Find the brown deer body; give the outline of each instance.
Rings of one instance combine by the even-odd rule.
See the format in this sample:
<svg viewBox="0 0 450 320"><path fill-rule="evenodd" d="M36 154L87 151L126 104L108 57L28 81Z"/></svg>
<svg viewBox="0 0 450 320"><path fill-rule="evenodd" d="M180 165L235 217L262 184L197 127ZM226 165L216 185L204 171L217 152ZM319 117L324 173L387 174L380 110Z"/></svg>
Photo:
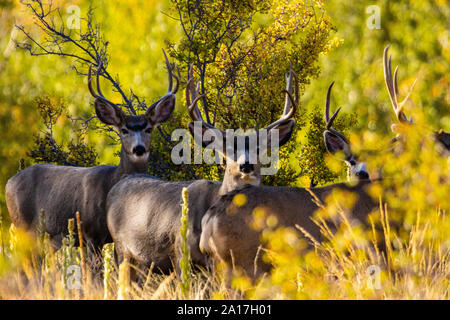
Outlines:
<svg viewBox="0 0 450 320"><path fill-rule="evenodd" d="M205 214L201 223L202 232L199 247L200 251L211 256L217 261L223 261L230 267L234 265L240 267L248 276L256 277L269 270L270 266L262 261L262 256L257 256L261 242L262 230L257 230L252 227L255 212L263 212L265 217L272 216L276 218L277 226L281 226L294 228L297 224L318 241L322 240L319 227L311 219L318 207L312 193L323 202L330 193L337 189L351 192L356 195L357 199L351 213L353 219L360 223L365 223L367 217L377 205L367 193L366 188L371 184L371 180L362 180L355 186L351 186L344 183L335 184L323 187L309 189L311 193L306 188L287 187L249 186L222 196ZM233 199L238 194L244 195L245 204L239 207L235 205Z"/></svg>
<svg viewBox="0 0 450 320"><path fill-rule="evenodd" d="M294 188L254 186L235 191L223 196L207 211L202 220L202 233L199 247L202 253L211 255L217 259L226 262L228 266L235 265L241 267L250 276L258 276L263 272L268 270L270 266L262 262L261 257L257 257L261 243L260 239L261 231L253 229L251 225L255 209L264 211L266 216L271 215L275 216L279 226L294 227L298 225L316 239L320 239L320 231L318 227L311 219L318 207L312 193L322 202L334 190L344 190L353 192L357 197L350 217L364 224L368 215L379 205L367 194L367 189L372 184L364 165L357 162L354 156L350 151L348 140L341 134L332 128L331 124L340 109L339 108L331 118L328 116L331 85L327 94L325 118L327 124L324 138L327 151L331 153L342 151L351 174L359 182L355 187L340 183L320 188L305 189L301 188ZM398 102L397 68L392 76L391 65L391 59L387 56L389 45L384 49L383 63L385 80L390 99L398 121L403 124L412 124L412 119L408 120L403 111L403 107L408 98L411 91L402 102ZM443 151L443 156L448 156L450 149L450 134L440 130L434 133L434 137ZM232 202L237 193L242 194L246 200L243 206L238 207ZM394 133L397 124L391 126Z"/></svg>
<svg viewBox="0 0 450 320"><path fill-rule="evenodd" d="M202 233L200 239L199 248L202 253L212 256L214 260L223 261L230 267L234 265L240 267L249 276L256 277L269 270L270 266L262 261L261 256L257 256L260 250L261 243L260 239L262 230L257 230L252 227L255 212L264 212L264 217L275 216L278 226L293 227L297 225L304 229L315 239L320 240L321 236L319 227L313 222L312 217L318 206L312 192L322 203L333 190L343 190L355 193L358 197L352 210L352 217L361 223L365 223L367 215L377 206L366 191L366 187L371 183L364 163L357 161L357 157L351 151L350 145L346 137L333 128L332 124L339 112L340 108L330 117L329 112L332 83L328 89L325 105L325 113L326 129L323 134L327 151L333 154L337 152L343 152L350 173L349 180L358 182L355 186L340 183L320 188L310 188L250 186L229 193L223 196L209 208L203 217L201 224ZM237 206L233 201L238 193L244 200L242 206Z"/></svg>

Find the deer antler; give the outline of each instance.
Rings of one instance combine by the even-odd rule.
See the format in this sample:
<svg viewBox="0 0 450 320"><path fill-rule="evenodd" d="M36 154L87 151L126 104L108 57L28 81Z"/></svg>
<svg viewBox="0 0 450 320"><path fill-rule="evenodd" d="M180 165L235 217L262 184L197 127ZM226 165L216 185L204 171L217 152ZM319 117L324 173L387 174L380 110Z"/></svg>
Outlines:
<svg viewBox="0 0 450 320"><path fill-rule="evenodd" d="M399 122L404 123L412 123L412 119L408 120L406 116L403 112L403 107L405 103L409 97L417 80L417 78L414 82L409 91L407 95L403 101L399 103L398 100L398 94L399 94L397 78L398 66L396 68L394 72L394 76L392 76L391 63L391 55L388 59L388 51L390 46L388 45L384 50L383 60L384 74L386 85L393 108Z"/></svg>
<svg viewBox="0 0 450 320"><path fill-rule="evenodd" d="M343 134L342 134L336 130L332 127L333 122L336 117L341 109L341 107L338 108L331 117L331 119L329 116L329 112L332 88L334 84L334 80L330 85L327 91L327 93L325 105L325 114L326 130L327 130L333 133L341 138L346 142L348 143L348 141Z"/></svg>
<svg viewBox="0 0 450 320"><path fill-rule="evenodd" d="M188 81L186 87L186 103L188 111L190 116L193 121L201 121L206 127L215 129L215 127L204 120L202 116L200 111L197 106L197 102L205 96L206 96L206 93L199 95L200 86L200 82L198 82L196 87L194 90L193 77L193 66L191 65L188 72Z"/></svg>
<svg viewBox="0 0 450 320"><path fill-rule="evenodd" d="M161 101L167 96L176 94L179 88L180 75L179 70L176 66L174 62L172 65L169 61L164 49L163 48L163 52L168 73L168 92L163 96L148 107L150 110L156 107L157 104ZM173 84L173 78L175 78L176 82L175 88L173 89L172 90ZM176 68L177 70L178 75L175 75L173 72Z"/></svg>
<svg viewBox="0 0 450 320"><path fill-rule="evenodd" d="M297 76L291 67L290 71L286 75L286 88L284 91L286 94L285 105L282 116L277 120L266 127L265 130L269 130L289 119L295 116L296 110L298 106L299 98L299 89L298 80ZM294 87L295 91L294 93L295 99L292 95L293 85L293 79L294 81Z"/></svg>
<svg viewBox="0 0 450 320"><path fill-rule="evenodd" d="M96 73L97 89L97 94L95 91L93 87L92 86L92 63L89 67L88 78L88 87L91 94L94 98L99 98L112 105L116 105L113 103L105 98L100 88L100 81L99 76L101 72L102 67L102 63L100 63L97 69Z"/></svg>

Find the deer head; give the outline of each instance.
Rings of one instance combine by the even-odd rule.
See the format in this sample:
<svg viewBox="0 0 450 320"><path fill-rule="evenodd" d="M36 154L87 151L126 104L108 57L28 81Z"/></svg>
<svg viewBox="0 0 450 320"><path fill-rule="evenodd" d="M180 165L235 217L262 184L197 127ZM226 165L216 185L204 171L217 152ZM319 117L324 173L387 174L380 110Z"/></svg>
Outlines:
<svg viewBox="0 0 450 320"><path fill-rule="evenodd" d="M329 110L330 106L331 92L334 82L332 82L329 87L327 93L325 105L325 115L326 129L323 134L326 149L329 153L334 154L341 151L345 157L345 163L347 164L349 173L349 180L365 180L370 178L365 163L357 160L357 156L351 151L350 143L343 134L339 132L332 127L333 122L341 109L340 106L330 118L329 115Z"/></svg>
<svg viewBox="0 0 450 320"><path fill-rule="evenodd" d="M168 120L174 110L175 102L175 95L179 86L179 78L173 72L176 66L170 64L164 51L163 51L168 71L169 83L168 92L162 97L149 106L144 114L135 116L125 114L125 112L115 104L105 98L101 91L99 78L102 68L102 63L97 69L96 75L97 85L97 93L92 86L92 64L89 68L88 79L88 86L91 93L95 100L94 102L96 114L100 121L116 128L122 143L122 151L132 160L136 162L148 162L152 132L155 127ZM175 88L173 88L173 78L177 79Z"/></svg>
<svg viewBox="0 0 450 320"><path fill-rule="evenodd" d="M271 131L278 130L278 147L283 145L290 139L295 123L294 117L298 103L298 80L292 68L287 76L286 99L283 114L279 119L263 129L258 130L254 132L253 140L251 135L245 135L234 133L231 135L225 131L218 129L204 120L197 106L197 102L205 96L205 94L199 95L199 84L194 89L192 70L190 67L189 73L189 77L186 89L186 100L190 117L193 121L197 121L201 123L201 137L196 137L194 129L194 122L190 122L188 126L197 143L205 147L212 144L218 136L223 140L218 144L223 147L218 150L225 158L227 163L224 181L231 181L235 185L229 189L233 189L237 185L250 184L259 185L261 180L261 164L259 160L259 155L271 147L273 143ZM262 141L258 138L263 135L261 130L267 131L267 141ZM295 99L292 95L293 83L295 79ZM251 148L251 141L256 142L256 150ZM208 130L219 133L221 134L208 134Z"/></svg>

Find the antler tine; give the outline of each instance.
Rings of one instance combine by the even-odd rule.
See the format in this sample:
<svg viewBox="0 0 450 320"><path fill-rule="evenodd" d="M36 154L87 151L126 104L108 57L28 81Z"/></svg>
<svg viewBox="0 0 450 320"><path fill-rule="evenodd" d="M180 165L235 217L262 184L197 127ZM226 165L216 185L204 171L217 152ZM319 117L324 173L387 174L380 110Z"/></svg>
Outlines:
<svg viewBox="0 0 450 320"><path fill-rule="evenodd" d="M164 49L162 49L165 60L166 66L167 66L168 74L168 92L170 92L172 91L173 81L172 77L173 75L172 71L172 66L169 61Z"/></svg>
<svg viewBox="0 0 450 320"><path fill-rule="evenodd" d="M417 78L413 83L408 94L403 101L399 103L398 100L399 91L398 88L398 66L396 67L394 72L394 76L392 76L391 61L391 55L388 59L388 51L390 46L388 44L384 51L383 59L384 75L386 84L392 105L397 118L399 122L407 122L411 123L412 121L407 119L406 115L403 112L403 106L409 97L415 85Z"/></svg>
<svg viewBox="0 0 450 320"><path fill-rule="evenodd" d="M191 83L193 79L191 76L191 71L192 66L189 66L188 75L188 81L187 81L185 93L186 105L188 108L189 111L189 107L191 104L191 98L189 90Z"/></svg>
<svg viewBox="0 0 450 320"><path fill-rule="evenodd" d="M333 81L330 85L327 91L326 101L325 106L325 119L327 127L327 129L329 128L328 123L329 125L329 110L331 95L331 90L335 82Z"/></svg>
<svg viewBox="0 0 450 320"><path fill-rule="evenodd" d="M189 66L188 75L188 79L186 87L185 96L186 94L186 104L190 117L195 121L199 121L198 116L198 115L195 110L196 103L198 100L195 94L195 92L193 92L192 84L194 79L193 78L193 65Z"/></svg>
<svg viewBox="0 0 450 320"><path fill-rule="evenodd" d="M91 63L89 67L88 78L88 87L91 94L94 98L98 98L99 97L95 91L92 86L92 65Z"/></svg>
<svg viewBox="0 0 450 320"><path fill-rule="evenodd" d="M289 95L292 91L293 77L292 72L292 66L288 73L287 72L285 76L286 78L286 87L285 92ZM287 94L285 100L285 105L284 109L283 114L284 115L289 112L290 109L291 99L290 99Z"/></svg>
<svg viewBox="0 0 450 320"><path fill-rule="evenodd" d="M162 50L164 55L166 64L168 71L169 84L168 85L168 93L173 94L174 94L178 91L180 78L180 74L178 66L177 67L175 63L171 64L169 61L164 49ZM173 78L175 78L176 82L175 88L172 91L173 83ZM174 74L173 72L176 68L178 75Z"/></svg>
<svg viewBox="0 0 450 320"><path fill-rule="evenodd" d="M393 80L394 78L394 84L393 86L396 99L397 99L398 95L399 95L398 84L398 78L397 78L399 66L396 66L395 70L394 71L394 75Z"/></svg>
<svg viewBox="0 0 450 320"><path fill-rule="evenodd" d="M331 127L332 129L332 124L334 120L337 116L342 107L339 107L332 116L327 123L327 128L329 131Z"/></svg>
<svg viewBox="0 0 450 320"><path fill-rule="evenodd" d="M174 94L178 91L179 87L180 77L181 79L180 72L178 67L177 65L176 67L174 63L174 68L176 68L177 72L177 75L173 74L174 79L175 77L176 83L175 87L172 91L172 94Z"/></svg>
<svg viewBox="0 0 450 320"><path fill-rule="evenodd" d="M175 64L171 65L163 48L163 53L165 58L165 62L167 67L168 73L168 83L169 81L168 87L168 91L166 94L156 101L149 106L148 109L152 109L155 108L158 103L164 99L167 95L171 95L176 93L179 89L180 75L178 67ZM173 78L175 78L176 82L175 88L172 91L173 83ZM173 71L176 67L178 75L173 74Z"/></svg>
<svg viewBox="0 0 450 320"><path fill-rule="evenodd" d="M265 130L269 130L273 128L283 122L295 116L296 111L298 106L299 94L299 89L298 80L297 76L291 67L290 71L286 77L286 88L284 91L286 94L285 105L282 116L277 120L266 127ZM292 92L293 86L295 91L295 98L292 97ZM293 85L293 79L295 84Z"/></svg>
<svg viewBox="0 0 450 320"><path fill-rule="evenodd" d="M398 105L397 104L397 99L395 91L393 84L393 82L391 70L391 57L388 58L388 51L390 46L388 45L384 50L383 59L384 75L386 86L388 90L389 96L395 113L397 114Z"/></svg>
<svg viewBox="0 0 450 320"><path fill-rule="evenodd" d="M102 68L102 64L101 62L96 72L97 84L97 94L95 91L93 87L92 86L92 63L89 67L88 78L88 87L90 92L93 97L97 99L99 98L103 100L112 105L116 105L113 103L105 98L101 91L99 83L99 75L100 71L98 71Z"/></svg>
<svg viewBox="0 0 450 320"><path fill-rule="evenodd" d="M293 76L294 80L294 91L295 89L294 95L295 99L292 99L291 93L289 92L286 93L291 101L292 106L291 110L287 116L285 117L289 118L295 115L296 111L298 107L299 101L299 85L298 78L296 74L291 67L291 72Z"/></svg>
<svg viewBox="0 0 450 320"><path fill-rule="evenodd" d="M329 130L333 127L332 126L334 120L337 116L339 112L341 109L341 107L338 108L331 117L330 119L329 115L329 111L331 98L331 94L332 88L335 82L333 81L330 85L327 91L325 111L326 129Z"/></svg>
<svg viewBox="0 0 450 320"><path fill-rule="evenodd" d="M100 96L105 99L105 98L100 88L100 83L99 78L100 80L99 75L100 77L101 70L103 66L103 62L101 61L97 69L96 75L97 85L97 91Z"/></svg>
<svg viewBox="0 0 450 320"><path fill-rule="evenodd" d="M397 119L401 122L407 121L407 119L402 110L403 104L403 103L398 104L398 97L399 93L398 86L398 78L397 78L399 66L396 66L395 71L394 69L393 83L390 85L393 87L393 91L395 96L396 106L395 112ZM391 77L392 79L391 62L391 57L389 57L389 69Z"/></svg>
<svg viewBox="0 0 450 320"><path fill-rule="evenodd" d="M344 141L348 142L348 141L345 136L332 127L333 122L341 109L341 107L340 107L335 111L331 117L330 119L329 115L329 111L331 98L331 94L332 88L335 82L333 81L328 88L327 93L325 105L325 114L326 130L327 130L337 135L343 139Z"/></svg>
<svg viewBox="0 0 450 320"><path fill-rule="evenodd" d="M287 114L286 114L282 117L284 121L284 119L288 119L295 115L296 110L298 105L297 100L298 102L298 98L296 101L292 96L291 93L285 90L288 100L289 99L292 106Z"/></svg>
<svg viewBox="0 0 450 320"><path fill-rule="evenodd" d="M199 95L200 86L200 82L198 82L196 87L193 90L193 85L192 83L193 79L191 79L190 86L191 97L192 101L191 105L187 106L192 119L194 119L194 121L200 121L204 123L206 123L206 122L203 118L200 111L199 110L197 104L198 101L205 96L205 94Z"/></svg>
<svg viewBox="0 0 450 320"><path fill-rule="evenodd" d="M206 122L203 118L200 111L199 111L197 106L197 102L207 94L205 93L201 95L198 95L199 91L200 82L198 82L195 90L193 87L193 69L192 64L189 68L188 75L189 78L186 87L186 102L188 111L190 116L193 121L200 121L210 128L215 128Z"/></svg>

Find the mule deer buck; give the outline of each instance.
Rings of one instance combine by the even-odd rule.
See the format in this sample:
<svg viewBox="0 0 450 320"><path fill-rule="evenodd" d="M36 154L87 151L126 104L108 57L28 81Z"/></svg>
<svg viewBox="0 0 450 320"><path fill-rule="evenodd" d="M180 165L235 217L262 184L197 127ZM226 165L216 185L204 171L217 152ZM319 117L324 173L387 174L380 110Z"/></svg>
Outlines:
<svg viewBox="0 0 450 320"><path fill-rule="evenodd" d="M223 196L209 208L203 217L201 225L202 229L199 248L201 252L211 255L217 260L224 261L229 267L233 264L241 267L250 276L256 277L270 268L268 264L262 262L258 254L261 243L260 238L261 232L250 227L255 209L263 210L267 216L271 215L275 216L279 226L295 227L297 224L317 240L321 235L319 228L311 219L314 213L318 208L311 194L312 192L322 202L332 191L338 189L352 192L357 195L357 199L351 212L353 218L364 224L368 215L377 207L377 203L370 197L366 190L374 181L369 180L364 174L355 176L359 182L355 187L340 183L318 188L305 189L301 188L270 187L260 186L249 187L231 192ZM402 123L413 123L407 119L402 108L409 95L402 102L398 103L397 69L392 76L391 67L391 58L387 59L388 46L384 52L384 75L391 102L398 120ZM327 124L327 129L324 133L324 138L327 150L333 154L336 150L343 151L346 156L348 165L352 164L348 146L346 139L330 129L333 121L340 109L329 119L328 115L330 87L327 95L325 117ZM435 134L436 140L448 151L450 135L441 130ZM244 206L238 207L232 202L236 194L243 194L246 199ZM350 167L350 172L357 172ZM330 136L330 131L336 135Z"/></svg>
<svg viewBox="0 0 450 320"><path fill-rule="evenodd" d="M413 124L413 120L407 118L403 111L403 107L410 95L414 87L416 80L414 82L409 91L409 92L403 101L399 102L398 97L399 93L397 76L398 72L398 65L395 69L394 74L392 74L391 63L391 56L388 57L388 51L390 46L389 45L384 49L383 58L383 68L385 81L386 85L389 95L391 103L395 113L396 117L400 124ZM442 147L443 151L443 155L448 157L450 154L450 133L441 130L434 132L434 136L436 140ZM394 124L390 127L394 133L397 133L398 124ZM396 141L399 137L398 136L392 140Z"/></svg>
<svg viewBox="0 0 450 320"><path fill-rule="evenodd" d="M329 118L329 112L331 96L331 92L334 82L332 82L328 89L325 106L325 117L326 129L323 134L326 150L331 154L335 154L338 152L342 152L345 157L345 162L348 167L348 174L347 176L349 181L369 180L369 175L365 163L358 160L358 158L351 150L350 144L347 138L341 133L332 127L333 122L341 109L341 107L337 109L333 115Z"/></svg>
<svg viewBox="0 0 450 320"><path fill-rule="evenodd" d="M347 139L332 127L333 122L339 112L340 108L329 118L330 95L333 83L328 89L325 107L326 130L323 135L328 152L334 153L340 151L344 152L350 170L359 181L355 186L339 183L323 187L310 189L290 187L249 186L229 193L219 198L208 210L204 215L201 222L201 233L199 248L201 252L212 256L214 260L224 261L229 267L233 265L241 267L247 275L255 277L269 270L270 266L262 261L261 256L258 255L261 246L260 239L261 231L252 228L253 214L256 210L275 217L279 226L293 227L298 225L308 232L314 239L320 239L321 235L319 227L311 219L318 206L312 194L322 201L334 190L340 189L356 194L357 199L351 213L353 218L359 222L364 223L368 214L376 207L376 203L371 198L365 190L371 183L364 165L356 161ZM238 193L243 195L246 200L242 206L238 206L232 201Z"/></svg>
<svg viewBox="0 0 450 320"><path fill-rule="evenodd" d="M80 212L85 240L91 249L101 248L104 243L111 242L111 238L106 225L106 198L109 191L117 182L127 175L135 173L146 173L148 168L148 162L152 131L159 124L168 120L174 109L175 97L179 84L179 78L173 73L175 66L170 64L167 57L164 53L169 79L168 91L165 95L148 107L145 114L137 116L129 116L115 104L105 98L100 89L99 78L101 66L97 69L97 93L92 87L92 65L89 69L88 80L89 90L94 98L95 112L100 121L115 128L122 142L119 166L104 165L86 168L54 165L50 164L37 164L21 171L8 180L6 187L6 203L13 223L18 226L30 231L36 231L40 211L44 209L46 232L50 235L53 246L59 249L63 238L67 232L67 223L69 218L74 218L76 211ZM173 78L177 80L173 89Z"/></svg>
<svg viewBox="0 0 450 320"><path fill-rule="evenodd" d="M177 261L181 212L181 198L182 188L188 186L189 202L189 240L191 257L194 264L205 265L206 257L200 253L198 246L201 230L201 222L203 215L209 207L219 196L247 185L260 185L260 165L250 163L248 142L244 144L232 143L234 157L230 156L229 149L223 149L217 150L224 155L227 161L225 175L222 183L205 180L200 180L193 182L167 182L157 181L147 176L140 175L123 179L112 188L108 196L107 207L107 223L114 241L119 263L126 259L133 263L136 262L145 268L153 264L155 270L166 272L172 269L173 263ZM291 135L295 122L294 117L298 101L298 83L295 73L291 70L287 79L286 100L284 112L280 119L267 126L266 131L279 130L279 145L285 144ZM212 125L204 121L197 106L198 101L202 96L198 93L199 87L194 90L192 71L191 69L186 91L186 100L190 117L202 125L202 137L195 137L194 122L189 123L189 128L197 143L201 143L205 147L209 145L216 135L206 135L206 130L220 131ZM247 136L240 136L235 134L231 137L234 143L238 138L247 139ZM295 80L295 98L292 97L292 81ZM267 145L258 145L259 149L267 148L271 142L268 138ZM222 130L222 137L226 136Z"/></svg>

